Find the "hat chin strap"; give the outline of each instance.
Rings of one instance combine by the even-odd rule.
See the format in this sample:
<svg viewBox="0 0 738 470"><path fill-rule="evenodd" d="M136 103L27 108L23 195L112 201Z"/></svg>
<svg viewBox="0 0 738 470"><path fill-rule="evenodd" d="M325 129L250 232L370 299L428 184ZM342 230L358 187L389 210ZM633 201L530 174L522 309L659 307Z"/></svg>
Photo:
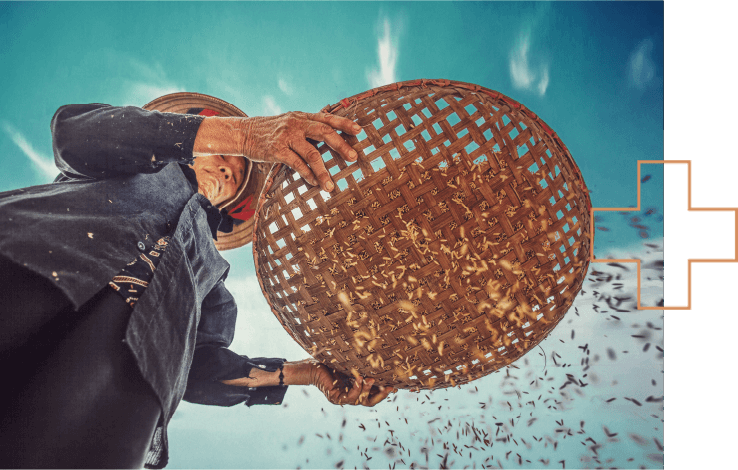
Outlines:
<svg viewBox="0 0 738 470"><path fill-rule="evenodd" d="M250 207L253 200L253 194L248 196L238 205L229 211L228 210L228 214L235 219L246 221L252 218L255 213L255 209L251 209Z"/></svg>

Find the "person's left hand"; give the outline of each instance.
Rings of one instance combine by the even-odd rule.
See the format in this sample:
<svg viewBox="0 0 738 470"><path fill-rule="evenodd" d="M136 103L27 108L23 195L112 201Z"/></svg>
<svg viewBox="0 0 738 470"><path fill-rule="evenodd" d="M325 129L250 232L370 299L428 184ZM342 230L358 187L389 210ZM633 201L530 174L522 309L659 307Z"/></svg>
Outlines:
<svg viewBox="0 0 738 470"><path fill-rule="evenodd" d="M367 406L372 407L386 398L391 392L397 390L390 386L385 386L373 387L374 381L372 378L366 379L360 376L353 379L353 385L349 387L350 379L343 374L335 371L322 364L315 364L314 377L311 381L326 397L331 403L341 405L346 404Z"/></svg>

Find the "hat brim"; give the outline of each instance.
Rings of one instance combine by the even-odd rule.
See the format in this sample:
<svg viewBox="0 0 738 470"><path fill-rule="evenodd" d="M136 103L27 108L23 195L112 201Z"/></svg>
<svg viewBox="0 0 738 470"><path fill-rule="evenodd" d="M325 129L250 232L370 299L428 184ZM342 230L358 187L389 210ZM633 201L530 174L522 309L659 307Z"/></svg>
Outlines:
<svg viewBox="0 0 738 470"><path fill-rule="evenodd" d="M143 110L185 114L192 108L204 108L216 112L219 117L248 117L248 115L235 106L223 100L204 94L189 92L179 92L162 96L144 105ZM272 164L253 162L249 160L246 176L235 197L220 208L230 211L240 206L251 195L251 203L240 211L255 211L258 198L266 180L266 176L271 168ZM245 245L252 241L254 216L244 221L239 219L235 220L233 231L229 233L218 232L215 242L216 247L222 251L237 248Z"/></svg>

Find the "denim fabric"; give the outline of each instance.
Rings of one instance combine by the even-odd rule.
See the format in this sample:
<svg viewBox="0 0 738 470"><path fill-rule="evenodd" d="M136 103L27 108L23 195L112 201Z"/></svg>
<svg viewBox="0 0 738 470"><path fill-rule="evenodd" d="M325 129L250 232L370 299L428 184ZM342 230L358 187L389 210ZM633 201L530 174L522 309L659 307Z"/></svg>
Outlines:
<svg viewBox="0 0 738 470"><path fill-rule="evenodd" d="M163 405L161 418L146 467L161 468L168 462L166 427L181 399L211 405L281 403L287 387L265 387L257 390L225 385L218 380L248 376L252 366L274 372L285 359L249 358L228 350L235 330L236 304L224 285L229 266L216 250L208 218L219 214L205 197L194 191L179 165L191 163L195 135L203 117L146 111L139 108L96 104L64 106L57 111L51 123L55 160L61 173L54 183L0 193L0 218L3 222L0 240L0 254L54 282L77 308L103 288L123 267L141 253L140 246L150 246L166 234L172 237L153 278L133 310L125 337L143 374Z"/></svg>

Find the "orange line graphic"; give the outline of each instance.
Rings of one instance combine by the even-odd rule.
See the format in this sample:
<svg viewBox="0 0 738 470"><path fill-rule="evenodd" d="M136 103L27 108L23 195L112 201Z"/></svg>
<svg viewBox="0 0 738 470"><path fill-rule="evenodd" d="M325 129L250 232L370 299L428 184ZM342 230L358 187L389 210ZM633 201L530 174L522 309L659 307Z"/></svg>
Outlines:
<svg viewBox="0 0 738 470"><path fill-rule="evenodd" d="M612 262L629 263L637 263L637 308L641 310L691 310L692 263L723 262L738 262L738 208L693 208L691 198L691 160L638 160L637 175L637 207L617 208L592 208L590 212L590 245L592 249L590 263L608 263ZM594 259L594 246L593 242L594 230L594 211L641 211L641 164L670 164L668 163L687 164L688 174L688 211L704 211L733 212L735 224L735 250L733 259L688 259L688 301L687 306L658 306L654 307L641 305L641 259L604 259L600 260Z"/></svg>

